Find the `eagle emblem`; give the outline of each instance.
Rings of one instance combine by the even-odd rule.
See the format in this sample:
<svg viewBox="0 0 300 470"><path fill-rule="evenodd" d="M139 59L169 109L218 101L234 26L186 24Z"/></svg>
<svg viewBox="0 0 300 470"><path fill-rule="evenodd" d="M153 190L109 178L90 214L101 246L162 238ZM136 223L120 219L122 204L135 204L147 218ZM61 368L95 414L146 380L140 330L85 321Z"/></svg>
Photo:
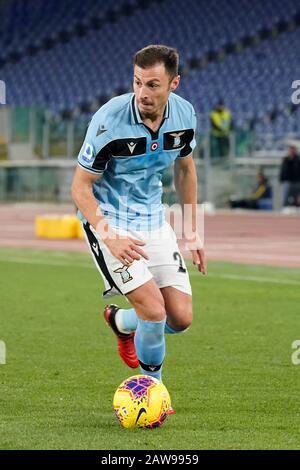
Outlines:
<svg viewBox="0 0 300 470"><path fill-rule="evenodd" d="M174 139L173 148L176 148L181 146L181 137L184 133L184 131L182 132L174 133L170 134L170 135L175 138Z"/></svg>
<svg viewBox="0 0 300 470"><path fill-rule="evenodd" d="M114 271L115 273L119 273L121 276L123 284L124 283L126 283L133 279L133 278L128 270L129 267L124 265L122 267L115 270Z"/></svg>

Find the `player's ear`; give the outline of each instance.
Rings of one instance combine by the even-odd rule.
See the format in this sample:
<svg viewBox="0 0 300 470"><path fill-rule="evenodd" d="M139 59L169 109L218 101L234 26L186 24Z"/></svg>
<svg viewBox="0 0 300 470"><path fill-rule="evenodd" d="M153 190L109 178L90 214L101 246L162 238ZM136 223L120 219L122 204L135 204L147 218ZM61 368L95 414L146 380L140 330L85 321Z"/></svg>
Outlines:
<svg viewBox="0 0 300 470"><path fill-rule="evenodd" d="M179 85L180 81L180 75L177 75L177 76L173 78L170 84L170 88L172 92L176 90Z"/></svg>

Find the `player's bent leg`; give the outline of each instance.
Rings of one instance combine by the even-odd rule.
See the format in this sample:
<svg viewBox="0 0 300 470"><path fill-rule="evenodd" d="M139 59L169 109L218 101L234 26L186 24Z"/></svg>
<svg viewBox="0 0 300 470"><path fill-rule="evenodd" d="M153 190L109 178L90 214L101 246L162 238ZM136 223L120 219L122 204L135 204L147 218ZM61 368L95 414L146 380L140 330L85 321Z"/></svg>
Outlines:
<svg viewBox="0 0 300 470"><path fill-rule="evenodd" d="M144 284L137 288L126 294L126 296L130 302L133 306L139 318L148 321L160 321L166 318L166 313L164 299L160 290L153 279L151 279Z"/></svg>
<svg viewBox="0 0 300 470"><path fill-rule="evenodd" d="M167 314L167 318L165 331L167 334L171 334L180 333L188 329L192 322L192 296L177 289L173 287L165 287L160 289L165 302L165 306Z"/></svg>
<svg viewBox="0 0 300 470"><path fill-rule="evenodd" d="M139 367L139 361L136 354L134 342L134 332L125 332L121 330L118 325L117 318L119 310L118 305L110 304L105 307L104 312L104 318L106 322L111 328L115 334L117 338L118 350L119 355L124 362L131 368L135 368Z"/></svg>
<svg viewBox="0 0 300 470"><path fill-rule="evenodd" d="M116 313L115 318L115 323L119 333L128 334L136 331L138 323L138 316L134 308L128 309L123 309L119 308ZM182 331L173 329L166 321L165 328L165 334L170 334L181 333Z"/></svg>
<svg viewBox="0 0 300 470"><path fill-rule="evenodd" d="M166 318L166 313L164 305L164 300L159 289L153 280L151 280L126 295L138 314L138 320L137 327L134 339L136 351L140 364L142 373L149 375L161 380L162 365L165 354L165 342L164 333Z"/></svg>

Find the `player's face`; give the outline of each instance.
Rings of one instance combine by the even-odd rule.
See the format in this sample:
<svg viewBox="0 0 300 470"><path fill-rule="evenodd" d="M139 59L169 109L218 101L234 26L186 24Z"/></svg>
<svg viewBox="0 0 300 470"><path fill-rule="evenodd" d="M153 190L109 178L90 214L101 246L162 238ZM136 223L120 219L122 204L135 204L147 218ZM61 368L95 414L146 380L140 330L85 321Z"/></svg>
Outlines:
<svg viewBox="0 0 300 470"><path fill-rule="evenodd" d="M144 69L136 65L134 67L134 82L133 87L138 107L142 115L146 117L149 116L155 116L161 113L167 103L170 92L174 91L179 85L180 78L178 75L172 79L166 70L164 64L156 64L154 66Z"/></svg>

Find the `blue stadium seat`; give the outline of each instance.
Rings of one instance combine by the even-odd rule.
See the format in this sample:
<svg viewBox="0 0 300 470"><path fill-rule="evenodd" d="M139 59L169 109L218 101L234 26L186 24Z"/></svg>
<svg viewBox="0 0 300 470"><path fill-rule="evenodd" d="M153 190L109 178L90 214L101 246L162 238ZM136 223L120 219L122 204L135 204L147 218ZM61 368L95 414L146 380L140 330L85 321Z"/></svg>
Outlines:
<svg viewBox="0 0 300 470"><path fill-rule="evenodd" d="M17 63L7 62L1 70L1 78L9 84L7 95L9 104L46 105L55 112L65 108L73 108L85 101L93 101L100 97L108 97L117 91L130 89L132 78L131 57L136 50L146 44L158 42L177 46L180 52L182 65L186 65L193 59L199 59L211 51L218 51L228 43L235 43L247 36L253 36L261 30L273 27L276 22L287 21L299 12L299 3L295 0L266 0L262 2L252 2L249 10L249 0L177 0L175 15L173 0L150 4L148 9L134 9L139 0L108 0L100 4L92 0L64 0L60 2L53 0L11 0L0 7L0 11L3 21L0 36L0 50L3 58L18 50L21 55L30 44L41 45L46 37L56 38L62 31L71 32L81 25L87 27L92 17L105 19L108 12L133 7L133 14L117 16L114 22L104 22L101 29L88 29L86 36L75 36L65 43L58 42L53 48L39 51L31 56L25 55ZM256 129L279 134L283 132L295 132L300 128L298 111L291 115L285 114L285 108L290 102L291 82L299 77L298 53L300 40L300 30L281 34L278 38L266 41L257 46L245 49L239 54L233 54L218 62L213 62L203 70L195 69L183 78L179 93L192 102L201 118L201 129L209 129L209 113L218 98L222 97L234 113L236 122L242 125L255 117L262 119L267 113L278 112L272 122L258 122Z"/></svg>

